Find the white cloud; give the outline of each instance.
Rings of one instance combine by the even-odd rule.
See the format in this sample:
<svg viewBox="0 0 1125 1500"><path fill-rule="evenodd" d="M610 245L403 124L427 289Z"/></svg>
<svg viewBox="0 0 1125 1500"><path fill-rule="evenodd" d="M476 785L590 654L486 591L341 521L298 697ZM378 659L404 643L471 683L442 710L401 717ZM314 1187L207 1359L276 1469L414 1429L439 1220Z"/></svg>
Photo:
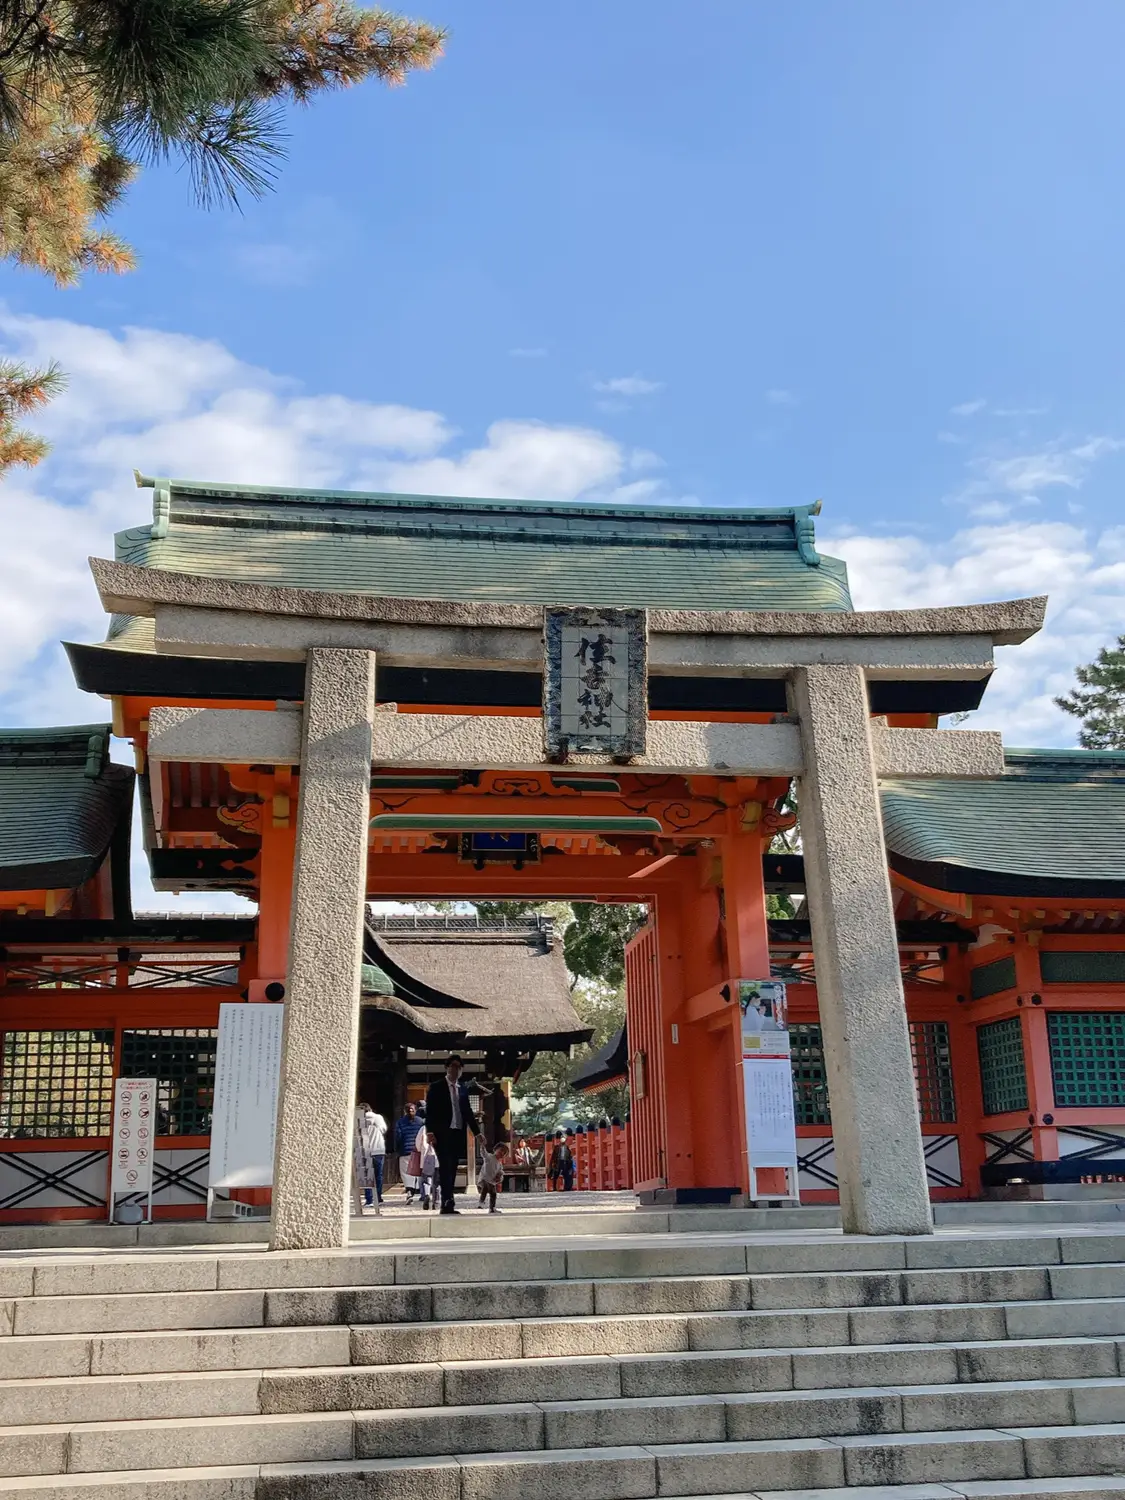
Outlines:
<svg viewBox="0 0 1125 1500"><path fill-rule="evenodd" d="M593 385L594 390L603 394L631 398L653 394L663 389L664 382L654 381L636 374L631 376L617 377L604 380L594 380Z"/></svg>
<svg viewBox="0 0 1125 1500"><path fill-rule="evenodd" d="M553 426L532 420L503 420L490 425L483 446L454 455L382 467L383 487L413 493L479 497L567 500L615 485L627 462L621 445L595 429Z"/></svg>
<svg viewBox="0 0 1125 1500"><path fill-rule="evenodd" d="M654 498L663 488L651 473L661 464L656 454L626 448L599 430L512 419L494 422L480 442L458 441L456 429L438 412L330 393L308 394L293 380L244 363L218 342L143 327L115 332L67 321L13 314L0 307L0 352L38 364L57 358L68 374L68 389L36 419L36 427L51 438L55 452L40 469L11 476L4 484L5 546L0 553L0 723L58 723L103 720L109 705L78 692L58 641L101 639L107 624L89 577L87 557L112 555L114 530L146 523L152 496L135 488L130 470L236 482L559 500L591 496L637 502ZM162 908L170 904L139 881L138 904Z"/></svg>
<svg viewBox="0 0 1125 1500"><path fill-rule="evenodd" d="M1074 667L1091 659L1103 644L1125 630L1125 527L1110 528L1098 534L1064 522L1008 522L992 525L979 524L960 531L944 542L915 536L823 535L817 546L846 560L857 608L910 608L965 603L1046 594L1050 598L1046 628L1023 645L999 649L997 671L971 726L1000 729L1008 745L1063 745L1075 743L1077 723L1058 710L1052 699L1072 687Z"/></svg>
<svg viewBox="0 0 1125 1500"><path fill-rule="evenodd" d="M791 390L780 388L771 388L765 392L765 399L769 404L777 406L793 406L798 404L798 398Z"/></svg>
<svg viewBox="0 0 1125 1500"><path fill-rule="evenodd" d="M510 418L494 422L480 438L463 438L441 413L331 393L306 393L295 382L242 362L219 343L145 328L115 333L71 323L0 313L0 348L31 360L59 357L71 375L70 388L43 416L57 447L42 469L4 484L5 547L0 554L0 723L79 722L107 717L107 704L79 695L57 641L101 639L106 623L89 578L86 558L111 554L113 530L146 522L152 497L134 489L130 469L248 482L552 500L595 498L643 504L676 496L659 477L659 455L626 447L596 428ZM1078 520L1014 519L1007 513L1044 493L1074 497L1093 469L1123 445L1109 436L1048 443L1033 451L975 454L961 496L976 510L975 521L945 539L908 533L822 533L823 550L847 558L858 607L946 604L1043 592L1052 596L1047 630L1024 646L1001 650L996 677L975 722L1002 728L1009 743L1073 743L1075 727L1051 702L1071 685L1073 669L1125 627L1125 527L1091 531ZM151 894L138 876L138 905L164 907L172 903Z"/></svg>
<svg viewBox="0 0 1125 1500"><path fill-rule="evenodd" d="M954 504L966 505L977 518L988 519L1011 513L1013 505L1032 505L1038 503L1044 492L1057 488L1077 490L1086 482L1095 464L1125 447L1123 441L1101 434L1080 440L1056 440L1029 452L978 452L965 464L969 478L950 498Z"/></svg>
<svg viewBox="0 0 1125 1500"><path fill-rule="evenodd" d="M950 408L951 415L966 417L974 415L984 409L987 403L985 399L980 398L960 403Z"/></svg>

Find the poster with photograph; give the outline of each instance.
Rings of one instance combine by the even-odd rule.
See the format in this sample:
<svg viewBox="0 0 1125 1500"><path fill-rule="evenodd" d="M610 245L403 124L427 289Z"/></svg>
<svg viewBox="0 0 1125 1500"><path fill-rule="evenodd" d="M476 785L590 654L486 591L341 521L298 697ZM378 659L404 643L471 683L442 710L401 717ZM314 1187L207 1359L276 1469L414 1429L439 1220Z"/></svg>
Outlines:
<svg viewBox="0 0 1125 1500"><path fill-rule="evenodd" d="M785 983L774 980L743 980L739 981L738 990L741 1015L743 1056L788 1056L790 1051Z"/></svg>
<svg viewBox="0 0 1125 1500"><path fill-rule="evenodd" d="M799 1201L797 1143L785 983L771 979L738 981L742 1036L742 1065L750 1193L751 1201ZM769 1174L760 1180L759 1173Z"/></svg>

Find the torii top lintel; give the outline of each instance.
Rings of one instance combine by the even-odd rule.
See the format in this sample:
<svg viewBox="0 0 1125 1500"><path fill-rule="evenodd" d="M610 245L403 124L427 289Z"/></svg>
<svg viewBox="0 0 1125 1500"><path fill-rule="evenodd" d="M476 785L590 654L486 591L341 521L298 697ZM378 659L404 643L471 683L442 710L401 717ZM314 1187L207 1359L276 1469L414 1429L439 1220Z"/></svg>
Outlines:
<svg viewBox="0 0 1125 1500"><path fill-rule="evenodd" d="M105 610L110 613L157 617L162 608L228 612L364 624L522 630L541 630L544 612L540 606L518 603L394 597L302 589L175 572L92 558L89 563ZM685 636L732 636L842 640L882 637L984 637L994 645L1022 643L1042 627L1047 601L1045 595L1000 602L924 609L826 612L725 609L649 609L648 628L654 634Z"/></svg>

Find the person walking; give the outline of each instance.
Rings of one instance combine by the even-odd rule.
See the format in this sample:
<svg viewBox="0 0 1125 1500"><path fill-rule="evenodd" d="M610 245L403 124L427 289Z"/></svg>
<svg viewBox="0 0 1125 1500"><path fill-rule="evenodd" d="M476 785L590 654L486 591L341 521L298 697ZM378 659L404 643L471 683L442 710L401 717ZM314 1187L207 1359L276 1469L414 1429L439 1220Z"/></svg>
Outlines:
<svg viewBox="0 0 1125 1500"><path fill-rule="evenodd" d="M406 1194L407 1203L411 1202L418 1188L418 1179L410 1171L410 1159L414 1148L420 1125L415 1104L407 1103L403 1114L396 1123L395 1132L395 1147L399 1160L400 1175Z"/></svg>
<svg viewBox="0 0 1125 1500"><path fill-rule="evenodd" d="M571 1133L568 1129L565 1136L559 1131L556 1137L557 1142L553 1162L557 1179L561 1182L563 1191L572 1191L574 1187L576 1165L571 1144Z"/></svg>
<svg viewBox="0 0 1125 1500"><path fill-rule="evenodd" d="M458 1165L464 1154L466 1127L475 1137L480 1135L480 1124L470 1105L467 1087L460 1081L463 1065L461 1057L455 1054L448 1059L443 1077L431 1083L426 1095L426 1117L427 1129L434 1139L438 1161L438 1174L442 1215L459 1213L455 1205L455 1182Z"/></svg>
<svg viewBox="0 0 1125 1500"><path fill-rule="evenodd" d="M479 1208L484 1209L487 1198L489 1206L489 1212L494 1214L502 1211L497 1206L497 1193L502 1185L504 1165L507 1148L502 1142L492 1150L485 1146L481 1164L478 1170L476 1182L479 1193Z"/></svg>
<svg viewBox="0 0 1125 1500"><path fill-rule="evenodd" d="M366 1205L371 1206L374 1200L381 1206L383 1202L383 1188L387 1126L385 1119L366 1103L360 1103L356 1108L355 1139L357 1178L363 1188Z"/></svg>

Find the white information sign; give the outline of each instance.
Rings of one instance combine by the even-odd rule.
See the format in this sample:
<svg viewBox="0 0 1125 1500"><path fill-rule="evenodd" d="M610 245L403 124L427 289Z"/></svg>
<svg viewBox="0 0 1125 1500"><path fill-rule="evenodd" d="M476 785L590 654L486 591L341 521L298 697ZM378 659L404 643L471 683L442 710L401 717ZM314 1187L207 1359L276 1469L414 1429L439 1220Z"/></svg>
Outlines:
<svg viewBox="0 0 1125 1500"><path fill-rule="evenodd" d="M222 1003L220 1010L208 1183L210 1188L255 1187L272 1186L284 1007L278 1003Z"/></svg>
<svg viewBox="0 0 1125 1500"><path fill-rule="evenodd" d="M744 1061L743 1066L747 1130L752 1164L756 1168L791 1166L795 1153L795 1123L791 1066L788 1058L763 1057Z"/></svg>
<svg viewBox="0 0 1125 1500"><path fill-rule="evenodd" d="M774 980L740 980L738 986L742 1033L742 1056L750 1199L785 1197L799 1202L797 1148L786 990L784 983ZM786 1176L787 1192L759 1191L757 1173L765 1169L784 1169Z"/></svg>
<svg viewBox="0 0 1125 1500"><path fill-rule="evenodd" d="M115 1086L111 1183L111 1198L121 1194L143 1194L151 1199L156 1118L157 1080L152 1078L119 1078Z"/></svg>

